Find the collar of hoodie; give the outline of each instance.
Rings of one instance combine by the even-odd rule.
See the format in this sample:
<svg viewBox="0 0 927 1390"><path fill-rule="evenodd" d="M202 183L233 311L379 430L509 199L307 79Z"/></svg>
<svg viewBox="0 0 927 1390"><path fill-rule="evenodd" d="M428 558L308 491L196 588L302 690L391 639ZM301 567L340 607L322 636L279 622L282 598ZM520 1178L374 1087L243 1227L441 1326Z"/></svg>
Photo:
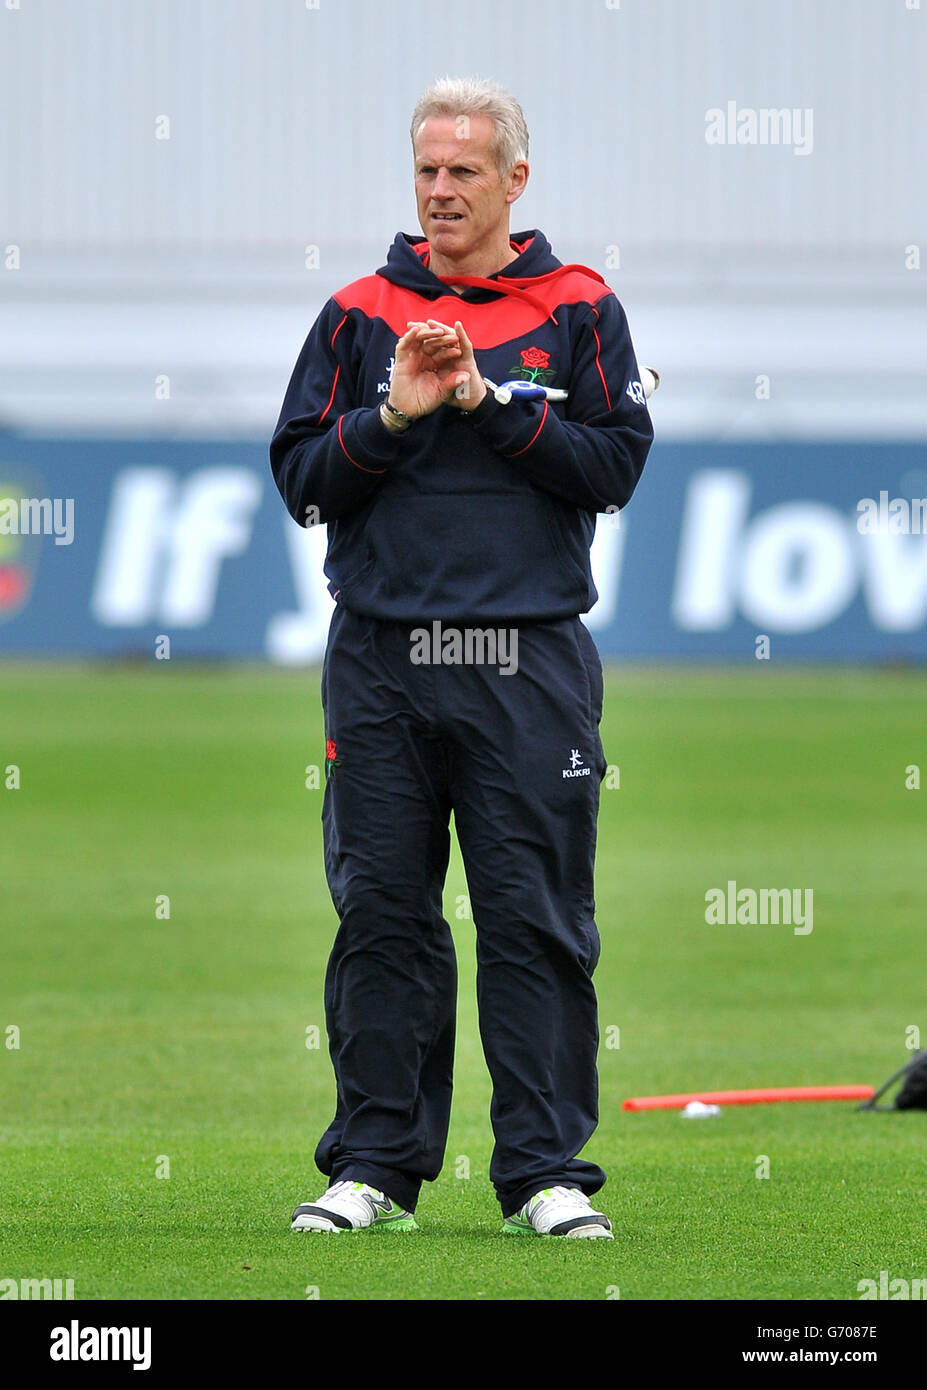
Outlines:
<svg viewBox="0 0 927 1390"><path fill-rule="evenodd" d="M437 276L428 266L429 244L424 237L415 237L402 233L398 234L390 250L387 265L379 269L377 273L394 282L433 298L443 295L447 285L461 285L519 298L531 303L556 324L557 320L552 310L548 309L549 300L543 299L535 292L539 286L574 271L579 271L605 284L604 278L590 268L577 264L562 265L553 254L546 238L540 231L535 230L512 235L510 242L520 253L515 260L491 277L469 275L453 276Z"/></svg>

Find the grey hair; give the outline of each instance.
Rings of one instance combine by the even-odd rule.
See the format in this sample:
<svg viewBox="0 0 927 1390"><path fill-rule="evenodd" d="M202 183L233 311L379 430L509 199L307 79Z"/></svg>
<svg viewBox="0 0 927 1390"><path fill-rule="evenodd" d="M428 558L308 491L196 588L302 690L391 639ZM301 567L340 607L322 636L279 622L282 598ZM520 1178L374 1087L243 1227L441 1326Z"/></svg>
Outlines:
<svg viewBox="0 0 927 1390"><path fill-rule="evenodd" d="M420 97L412 114L411 133L413 145L426 119L431 116L462 116L487 115L494 123L493 153L499 173L503 177L516 162L528 158L529 134L522 109L516 98L499 84L489 79L479 78L456 78L447 76L434 82Z"/></svg>

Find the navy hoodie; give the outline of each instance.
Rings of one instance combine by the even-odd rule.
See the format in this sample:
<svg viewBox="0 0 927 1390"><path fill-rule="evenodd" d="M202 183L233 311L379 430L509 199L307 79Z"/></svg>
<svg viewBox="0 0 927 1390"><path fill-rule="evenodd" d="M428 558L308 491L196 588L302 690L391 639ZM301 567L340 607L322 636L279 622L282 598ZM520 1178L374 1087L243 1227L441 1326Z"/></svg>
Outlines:
<svg viewBox="0 0 927 1390"><path fill-rule="evenodd" d="M430 268L426 239L397 234L384 267L337 292L324 306L297 360L270 448L273 475L291 516L302 525L328 524L326 568L331 596L353 612L393 620L548 620L587 612L597 600L588 558L597 513L625 507L641 474L653 434L624 310L597 272L558 261L543 234L535 230L511 238L518 257L493 276L437 277ZM470 414L445 404L399 433L383 425L378 408L387 397L392 356L409 320L462 321L482 375L499 384L513 377L567 390L566 401L496 401L492 392ZM465 286L460 295L447 287L450 282Z"/></svg>

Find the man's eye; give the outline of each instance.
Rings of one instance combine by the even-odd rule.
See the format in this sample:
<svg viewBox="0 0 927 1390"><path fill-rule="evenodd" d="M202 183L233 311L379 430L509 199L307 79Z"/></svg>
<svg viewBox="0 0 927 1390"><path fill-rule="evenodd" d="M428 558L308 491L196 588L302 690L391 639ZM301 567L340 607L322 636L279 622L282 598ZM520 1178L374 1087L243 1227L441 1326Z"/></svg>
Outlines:
<svg viewBox="0 0 927 1390"><path fill-rule="evenodd" d="M472 169L460 166L455 166L448 171L453 176L470 176L476 172ZM418 174L431 176L437 172L435 166L424 166L418 169Z"/></svg>

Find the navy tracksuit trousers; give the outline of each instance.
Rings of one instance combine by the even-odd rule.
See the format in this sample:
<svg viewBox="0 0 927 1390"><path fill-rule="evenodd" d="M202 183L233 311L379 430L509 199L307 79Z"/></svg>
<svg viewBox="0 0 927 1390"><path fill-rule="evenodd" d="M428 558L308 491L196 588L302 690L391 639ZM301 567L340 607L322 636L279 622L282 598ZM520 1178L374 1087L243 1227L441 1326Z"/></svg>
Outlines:
<svg viewBox="0 0 927 1390"><path fill-rule="evenodd" d="M452 1092L457 982L455 949L442 908L452 810L464 862L476 936L478 1023L493 1087L491 1118L495 1142L489 1173L506 1217L542 1188L564 1183L594 1194L606 1180L601 1167L576 1157L596 1127L598 1022L592 975L599 956L593 877L599 791L606 764L599 735L603 675L596 647L579 618L509 625L517 637L517 670L505 675L499 664L437 664L442 650L434 643L432 664L415 664L411 657L415 625L363 617L336 606L321 677L329 755L323 814L326 875L340 923L325 978L326 1021L337 1084L337 1111L316 1152L318 1167L334 1181L350 1176L366 1181L412 1211L423 1180L435 1180L444 1159Z"/></svg>

